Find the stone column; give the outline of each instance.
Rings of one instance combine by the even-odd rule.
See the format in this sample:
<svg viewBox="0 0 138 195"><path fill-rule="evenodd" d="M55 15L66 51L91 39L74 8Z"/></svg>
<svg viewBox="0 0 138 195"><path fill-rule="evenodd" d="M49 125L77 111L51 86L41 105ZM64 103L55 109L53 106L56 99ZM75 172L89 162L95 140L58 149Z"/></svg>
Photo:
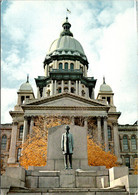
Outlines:
<svg viewBox="0 0 138 195"><path fill-rule="evenodd" d="M79 79L79 94L81 97L81 81Z"/></svg>
<svg viewBox="0 0 138 195"><path fill-rule="evenodd" d="M53 79L51 82L51 95L53 95L54 89Z"/></svg>
<svg viewBox="0 0 138 195"><path fill-rule="evenodd" d="M37 87L37 98L39 99L40 98L40 94L39 87Z"/></svg>
<svg viewBox="0 0 138 195"><path fill-rule="evenodd" d="M62 84L61 89L62 87L61 91L63 94L64 90L64 81L62 79L62 83L61 86Z"/></svg>
<svg viewBox="0 0 138 195"><path fill-rule="evenodd" d="M33 131L34 121L34 116L31 117L30 129L30 133L31 135Z"/></svg>
<svg viewBox="0 0 138 195"><path fill-rule="evenodd" d="M71 91L71 80L69 80L69 84L68 89L69 87L69 94Z"/></svg>
<svg viewBox="0 0 138 195"><path fill-rule="evenodd" d="M101 117L97 117L97 121L98 135L98 141L101 145L102 138L101 140Z"/></svg>
<svg viewBox="0 0 138 195"><path fill-rule="evenodd" d="M104 137L105 149L106 153L109 149L108 144L108 138L107 125L107 117L104 117Z"/></svg>
<svg viewBox="0 0 138 195"><path fill-rule="evenodd" d="M54 95L56 95L57 91L57 81L55 79L54 88Z"/></svg>
<svg viewBox="0 0 138 195"><path fill-rule="evenodd" d="M72 116L71 119L71 125L74 125L74 116Z"/></svg>
<svg viewBox="0 0 138 195"><path fill-rule="evenodd" d="M84 119L84 127L86 127L87 129L88 124L88 120L86 116Z"/></svg>
<svg viewBox="0 0 138 195"><path fill-rule="evenodd" d="M130 157L130 168L135 168L133 167L134 165L133 158L131 154Z"/></svg>
<svg viewBox="0 0 138 195"><path fill-rule="evenodd" d="M120 151L119 138L118 129L118 125L115 121L115 123L113 123L113 127L114 141L114 150L115 154L119 159L120 157Z"/></svg>
<svg viewBox="0 0 138 195"><path fill-rule="evenodd" d="M28 121L26 115L24 118L24 123L23 136L22 142L23 144L27 136L28 132Z"/></svg>
<svg viewBox="0 0 138 195"><path fill-rule="evenodd" d="M94 90L94 88L92 88L91 99L95 99Z"/></svg>
<svg viewBox="0 0 138 195"><path fill-rule="evenodd" d="M16 146L17 132L17 127L18 123L17 122L13 122L12 127L11 141L9 155L8 164L12 164L16 162Z"/></svg>
<svg viewBox="0 0 138 195"><path fill-rule="evenodd" d="M78 95L78 81L76 79L76 95Z"/></svg>
<svg viewBox="0 0 138 195"><path fill-rule="evenodd" d="M131 135L128 135L128 150L131 151Z"/></svg>

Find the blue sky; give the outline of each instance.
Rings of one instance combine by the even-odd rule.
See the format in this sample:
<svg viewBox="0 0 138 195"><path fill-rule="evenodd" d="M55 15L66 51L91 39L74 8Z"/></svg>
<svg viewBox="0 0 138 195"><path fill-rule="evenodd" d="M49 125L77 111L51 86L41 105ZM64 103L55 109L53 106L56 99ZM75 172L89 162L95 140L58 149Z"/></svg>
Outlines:
<svg viewBox="0 0 138 195"><path fill-rule="evenodd" d="M38 1L4 0L2 3L2 32L1 36L2 44L2 110L2 115L1 122L6 123L11 122L11 118L9 114L9 110L13 110L17 100L17 91L22 83L26 81L26 75L29 73L32 86L36 96L36 89L34 79L38 76L44 76L43 61L51 43L58 38L62 28L62 23L66 16L66 8L70 9L72 14L69 14L69 20L72 25L71 30L74 36L82 45L89 62L89 67L88 76L94 76L97 80L95 91L95 97L96 97L104 75L105 76L106 82L113 90L114 94L114 103L117 108L117 110L123 112L118 123L125 124L129 123L132 124L137 120L137 78L137 50L136 17L135 2L132 0L99 0L61 1Z"/></svg>

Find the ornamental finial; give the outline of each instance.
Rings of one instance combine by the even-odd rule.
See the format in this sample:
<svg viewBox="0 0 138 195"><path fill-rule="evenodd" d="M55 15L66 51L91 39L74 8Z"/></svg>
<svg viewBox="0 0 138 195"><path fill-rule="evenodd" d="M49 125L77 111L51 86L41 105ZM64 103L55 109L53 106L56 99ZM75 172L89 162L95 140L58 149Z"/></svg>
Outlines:
<svg viewBox="0 0 138 195"><path fill-rule="evenodd" d="M27 79L26 83L29 83L29 74L27 74Z"/></svg>
<svg viewBox="0 0 138 195"><path fill-rule="evenodd" d="M105 82L105 76L103 76L103 84L107 84Z"/></svg>

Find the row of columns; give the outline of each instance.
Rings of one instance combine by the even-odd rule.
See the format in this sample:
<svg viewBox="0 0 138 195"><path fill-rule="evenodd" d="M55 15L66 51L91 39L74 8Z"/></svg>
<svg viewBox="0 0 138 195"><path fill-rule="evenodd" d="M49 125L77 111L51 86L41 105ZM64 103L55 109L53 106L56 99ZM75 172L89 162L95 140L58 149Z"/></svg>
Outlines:
<svg viewBox="0 0 138 195"><path fill-rule="evenodd" d="M16 163L16 146L17 136L18 126L18 122L13 122L12 127L11 139L10 148L8 162L8 164L12 164ZM23 137L22 142L23 144L29 132L31 135L34 123L34 117L31 117L30 126L29 125L29 121L28 123L29 118L28 117L24 117L24 122Z"/></svg>
<svg viewBox="0 0 138 195"><path fill-rule="evenodd" d="M34 123L34 118L32 115L30 122L30 126L29 123L29 118L25 116L24 119L24 123L23 136L22 142L23 144L29 132L29 134L32 134Z"/></svg>
<svg viewBox="0 0 138 195"><path fill-rule="evenodd" d="M17 131L18 124L17 122L13 122L12 131L11 139L11 143L10 147L8 163L15 163L16 161L16 155L15 157L16 149ZM29 132L31 134L33 129L34 121L34 117L32 116L30 121L30 117L26 117L25 115L24 119L24 123L23 136L22 142L23 144ZM120 155L119 140L118 131L118 127L117 123L115 123L113 124L114 140L114 148L115 154L119 159ZM104 117L103 122L103 131L104 135L105 151L107 152L109 149L108 136L107 121L107 117ZM98 116L100 117L97 117L97 124L98 138L98 142L101 143L102 139L102 125L101 120L102 122L102 117ZM84 121L84 126L87 127L87 116ZM71 122L72 125L74 125L74 117L72 117Z"/></svg>
<svg viewBox="0 0 138 195"><path fill-rule="evenodd" d="M52 80L51 83L51 95L56 95L57 93L57 80ZM76 95L80 95L81 97L81 81L79 80L80 81L76 80L76 81L74 89L76 89L76 93L75 91ZM65 88L64 82L66 81L62 80L61 83L61 92L64 92L64 86ZM68 83L68 92L71 92L71 80L69 80Z"/></svg>
<svg viewBox="0 0 138 195"><path fill-rule="evenodd" d="M104 137L105 149L106 153L109 149L108 137L107 126L107 117L104 117L104 121L103 125ZM101 143L102 139L102 130L101 121L101 117L97 117L97 122L98 136L98 142Z"/></svg>
<svg viewBox="0 0 138 195"><path fill-rule="evenodd" d="M113 123L113 129L114 145L114 152L117 157L120 158L120 153L119 140L118 127L117 123ZM107 120L107 117L104 117L103 124L104 139L105 147L105 148L106 153L109 149L108 136ZM101 117L97 117L97 121L98 137L98 142L101 143L102 139L101 131L102 131L101 121Z"/></svg>

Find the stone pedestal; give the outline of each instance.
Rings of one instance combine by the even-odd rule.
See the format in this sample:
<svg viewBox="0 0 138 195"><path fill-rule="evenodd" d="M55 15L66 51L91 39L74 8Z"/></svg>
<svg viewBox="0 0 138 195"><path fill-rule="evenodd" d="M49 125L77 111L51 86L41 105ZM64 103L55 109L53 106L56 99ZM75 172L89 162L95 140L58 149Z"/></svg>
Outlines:
<svg viewBox="0 0 138 195"><path fill-rule="evenodd" d="M74 188L75 186L75 171L73 170L62 170L60 173L60 187L65 188Z"/></svg>
<svg viewBox="0 0 138 195"><path fill-rule="evenodd" d="M61 125L61 126L54 127L49 129L48 132L48 140L47 159L47 165L41 169L45 170L56 171L60 170L64 170L64 156L61 147L61 138L63 133L65 133L65 125ZM74 149L72 157L73 169L77 169L79 168L84 169L88 169L87 147L87 134L86 127L82 127L73 125L69 125L70 127L70 133L72 133L74 141Z"/></svg>

